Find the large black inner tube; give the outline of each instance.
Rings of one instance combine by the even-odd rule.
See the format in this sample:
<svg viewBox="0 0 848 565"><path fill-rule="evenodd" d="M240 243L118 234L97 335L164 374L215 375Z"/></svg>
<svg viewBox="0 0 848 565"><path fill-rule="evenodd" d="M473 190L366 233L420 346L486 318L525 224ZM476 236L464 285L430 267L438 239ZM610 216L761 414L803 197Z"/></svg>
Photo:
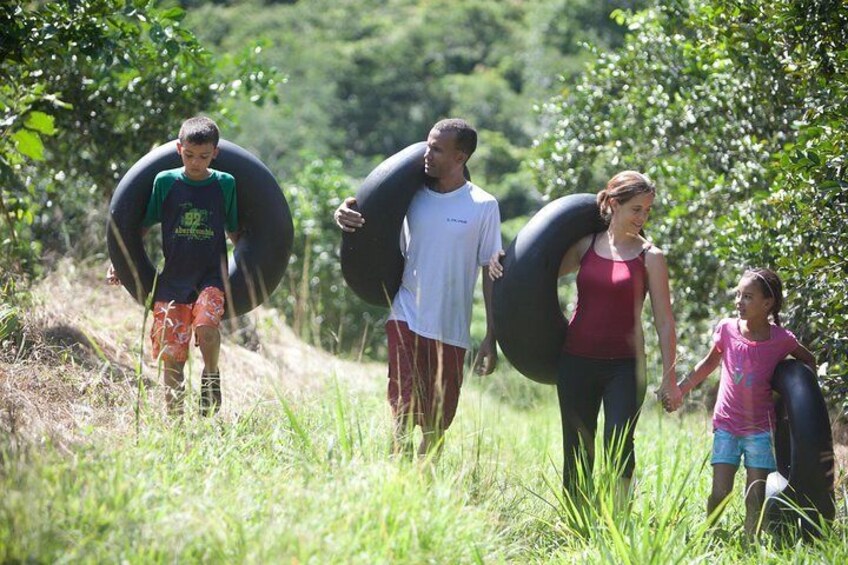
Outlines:
<svg viewBox="0 0 848 565"><path fill-rule="evenodd" d="M778 471L788 482L785 488L769 499L766 509L773 528L778 530L788 523L798 523L806 534L818 534L820 518L830 522L835 516L834 487L834 457L831 427L825 401L815 375L807 365L797 360L786 360L779 363L775 371L772 384L773 390L780 395L776 403L777 421L775 432L775 447ZM804 509L805 517L798 513L799 508Z"/></svg>
<svg viewBox="0 0 848 565"><path fill-rule="evenodd" d="M342 274L349 287L363 300L373 305L389 307L401 284L404 262L399 246L400 231L409 205L416 191L423 186L427 178L424 173L423 162L427 142L419 142L408 147L385 160L370 173L356 192L357 209L366 220L364 225L353 233L343 232L340 254Z"/></svg>
<svg viewBox="0 0 848 565"><path fill-rule="evenodd" d="M402 282L404 260L400 250L400 233L407 210L415 193L433 180L424 173L424 159L427 143L422 141L409 146L385 160L368 175L356 192L357 209L365 219L365 224L354 232L343 232L340 254L342 274L349 287L363 300L373 305L389 307ZM471 179L466 167L465 177Z"/></svg>
<svg viewBox="0 0 848 565"><path fill-rule="evenodd" d="M560 198L546 205L522 228L507 249L503 259L504 276L495 282L493 296L493 308L496 337L505 355L516 369L525 376L540 383L555 384L557 380L557 364L568 327L559 302L557 287L559 268L565 252L583 237L603 230L606 226L601 217L594 194L575 194Z"/></svg>
<svg viewBox="0 0 848 565"><path fill-rule="evenodd" d="M221 139L217 158L212 163L212 168L232 174L236 182L238 213L241 235L229 264L228 300L225 316L230 317L244 314L262 303L277 287L287 267L293 240L293 224L289 206L274 176L262 162L236 144ZM145 250L141 235L142 222L150 196L154 179L160 171L181 167L182 163L176 149L175 140L154 149L133 165L120 181L111 200L107 231L108 251L118 277L127 290L139 303L144 304L153 287L156 271Z"/></svg>

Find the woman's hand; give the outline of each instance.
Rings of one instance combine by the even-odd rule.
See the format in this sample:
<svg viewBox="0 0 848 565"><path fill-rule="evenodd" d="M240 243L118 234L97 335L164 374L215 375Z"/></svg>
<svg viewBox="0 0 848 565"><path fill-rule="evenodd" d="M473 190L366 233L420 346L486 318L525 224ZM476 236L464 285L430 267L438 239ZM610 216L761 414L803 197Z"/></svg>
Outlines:
<svg viewBox="0 0 848 565"><path fill-rule="evenodd" d="M501 259L505 254L504 250L500 250L493 254L489 261L488 268L489 276L493 281L503 276L504 269L501 263Z"/></svg>
<svg viewBox="0 0 848 565"><path fill-rule="evenodd" d="M671 380L663 384L657 392L657 398L662 404L664 409L669 413L671 413L679 409L682 404L683 398L683 394L679 386L674 380Z"/></svg>

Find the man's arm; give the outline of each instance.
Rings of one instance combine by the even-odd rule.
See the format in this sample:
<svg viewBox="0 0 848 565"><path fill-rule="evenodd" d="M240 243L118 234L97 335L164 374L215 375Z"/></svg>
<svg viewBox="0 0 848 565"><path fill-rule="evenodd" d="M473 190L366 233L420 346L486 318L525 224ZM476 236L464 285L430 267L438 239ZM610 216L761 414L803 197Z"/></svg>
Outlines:
<svg viewBox="0 0 848 565"><path fill-rule="evenodd" d="M494 318L492 304L493 282L488 273L489 267L484 265L482 276L483 280L482 283L486 321L486 334L482 341L474 363L474 370L479 375L487 375L493 372L497 364L497 350L494 329Z"/></svg>

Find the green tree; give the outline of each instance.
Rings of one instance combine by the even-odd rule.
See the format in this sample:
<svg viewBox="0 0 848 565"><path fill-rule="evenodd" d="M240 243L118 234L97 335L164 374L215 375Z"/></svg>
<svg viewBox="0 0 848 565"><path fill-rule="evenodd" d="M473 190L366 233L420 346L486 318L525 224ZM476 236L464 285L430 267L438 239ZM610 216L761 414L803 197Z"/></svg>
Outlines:
<svg viewBox="0 0 848 565"><path fill-rule="evenodd" d="M373 356L381 349L384 340L382 332L374 326L385 316L385 309L371 306L358 299L344 283L338 256L341 233L334 223L333 212L343 199L354 192L351 180L345 175L341 160L312 158L284 189L289 198L293 215L295 238L292 255L288 269L288 293L275 295L271 303L282 308L293 331L306 341L333 352Z"/></svg>
<svg viewBox="0 0 848 565"><path fill-rule="evenodd" d="M119 177L136 160L155 145L174 137L177 126L184 118L204 111L229 120L225 99L246 94L258 102L273 94L274 74L254 65L251 50L230 57L214 58L180 22L186 13L179 7L161 9L146 1L81 0L74 2L37 2L17 1L4 4L0 16L2 69L0 87L0 175L3 181L3 224L5 261L27 271L33 269L44 245L66 252L72 240L79 242L100 215Z"/></svg>
<svg viewBox="0 0 848 565"><path fill-rule="evenodd" d="M510 143L510 150L477 155L471 164L473 176L498 195L514 186L488 171L518 171L523 155L518 155L538 130L532 105L558 89L554 76L563 65L573 68L586 59L582 41L620 42L625 29L607 16L614 7L645 5L638 1L539 0L528 2L384 0L309 0L287 5L271 5L261 0L240 0L223 7L209 2L190 11L187 22L203 39L223 53L259 36L270 46L262 54L264 62L285 70L290 80L279 105L243 112L240 142L255 148L265 160L290 176L304 165L301 155L332 155L344 160L348 174L362 179L376 163L407 145L423 139L433 121L452 114L466 117L485 134L480 147L488 144L490 131L502 135L498 143Z"/></svg>
<svg viewBox="0 0 848 565"><path fill-rule="evenodd" d="M800 105L785 107L784 118L791 121L791 131L768 165L775 177L768 192L757 193L748 206L738 208L729 225L741 237L727 242L728 253L772 261L783 275L796 304L789 322L806 341L813 343L820 363L826 363L825 388L830 400L841 403L844 414L848 414L848 313L844 298L848 295L846 252L848 241L845 219L848 208L848 172L845 165L848 152L848 4L837 0L784 2L750 5L743 2L717 2L709 20L725 27L726 41L738 47L731 53L737 64L759 69L775 83L786 84L796 96L785 101ZM757 220L753 231L745 212ZM763 89L763 97L774 92Z"/></svg>
<svg viewBox="0 0 848 565"><path fill-rule="evenodd" d="M264 63L284 70L289 80L278 104L257 108L239 103L240 129L235 141L257 153L266 163L292 180L286 187L295 217L297 239L289 275L289 292L282 304L290 322L304 339L336 351L378 351L382 338L372 325L384 312L368 309L341 284L336 255L340 234L331 221L332 210L380 160L411 143L422 140L434 121L453 114L468 118L481 132L481 144L470 164L473 179L499 197L505 218L524 215L539 205L539 196L522 164L533 135L538 131L533 104L560 88L553 76L566 66L575 73L587 55L581 43L619 44L625 28L607 16L613 8L643 6L645 1L537 0L526 2L383 0L311 0L282 5L259 0L235 0L227 2L193 1L185 24L217 52L225 53L259 37L266 46L261 56Z"/></svg>
<svg viewBox="0 0 848 565"><path fill-rule="evenodd" d="M658 210L651 223L651 237L667 250L674 284L676 314L685 345L703 345L704 322L731 310L726 292L747 265L774 266L785 280L791 304L787 324L827 362L825 384L845 398L846 329L844 257L848 242L842 218L845 210L846 80L848 6L842 2L817 1L756 3L728 0L678 3L636 14L615 13L631 32L621 49L599 55L577 84L545 105L550 128L541 140L534 161L537 178L548 196L596 190L614 171L632 167L648 172L659 184Z"/></svg>

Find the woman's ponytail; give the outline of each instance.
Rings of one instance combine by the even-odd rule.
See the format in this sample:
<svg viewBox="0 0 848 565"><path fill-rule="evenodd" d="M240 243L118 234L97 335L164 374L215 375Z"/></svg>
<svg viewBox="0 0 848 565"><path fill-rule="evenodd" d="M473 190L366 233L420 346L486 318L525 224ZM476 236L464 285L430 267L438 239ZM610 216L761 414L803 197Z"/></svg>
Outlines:
<svg viewBox="0 0 848 565"><path fill-rule="evenodd" d="M603 188L597 195L596 199L597 205L600 211L600 215L605 222L609 223L611 216L612 211L611 209L609 192L607 188Z"/></svg>

